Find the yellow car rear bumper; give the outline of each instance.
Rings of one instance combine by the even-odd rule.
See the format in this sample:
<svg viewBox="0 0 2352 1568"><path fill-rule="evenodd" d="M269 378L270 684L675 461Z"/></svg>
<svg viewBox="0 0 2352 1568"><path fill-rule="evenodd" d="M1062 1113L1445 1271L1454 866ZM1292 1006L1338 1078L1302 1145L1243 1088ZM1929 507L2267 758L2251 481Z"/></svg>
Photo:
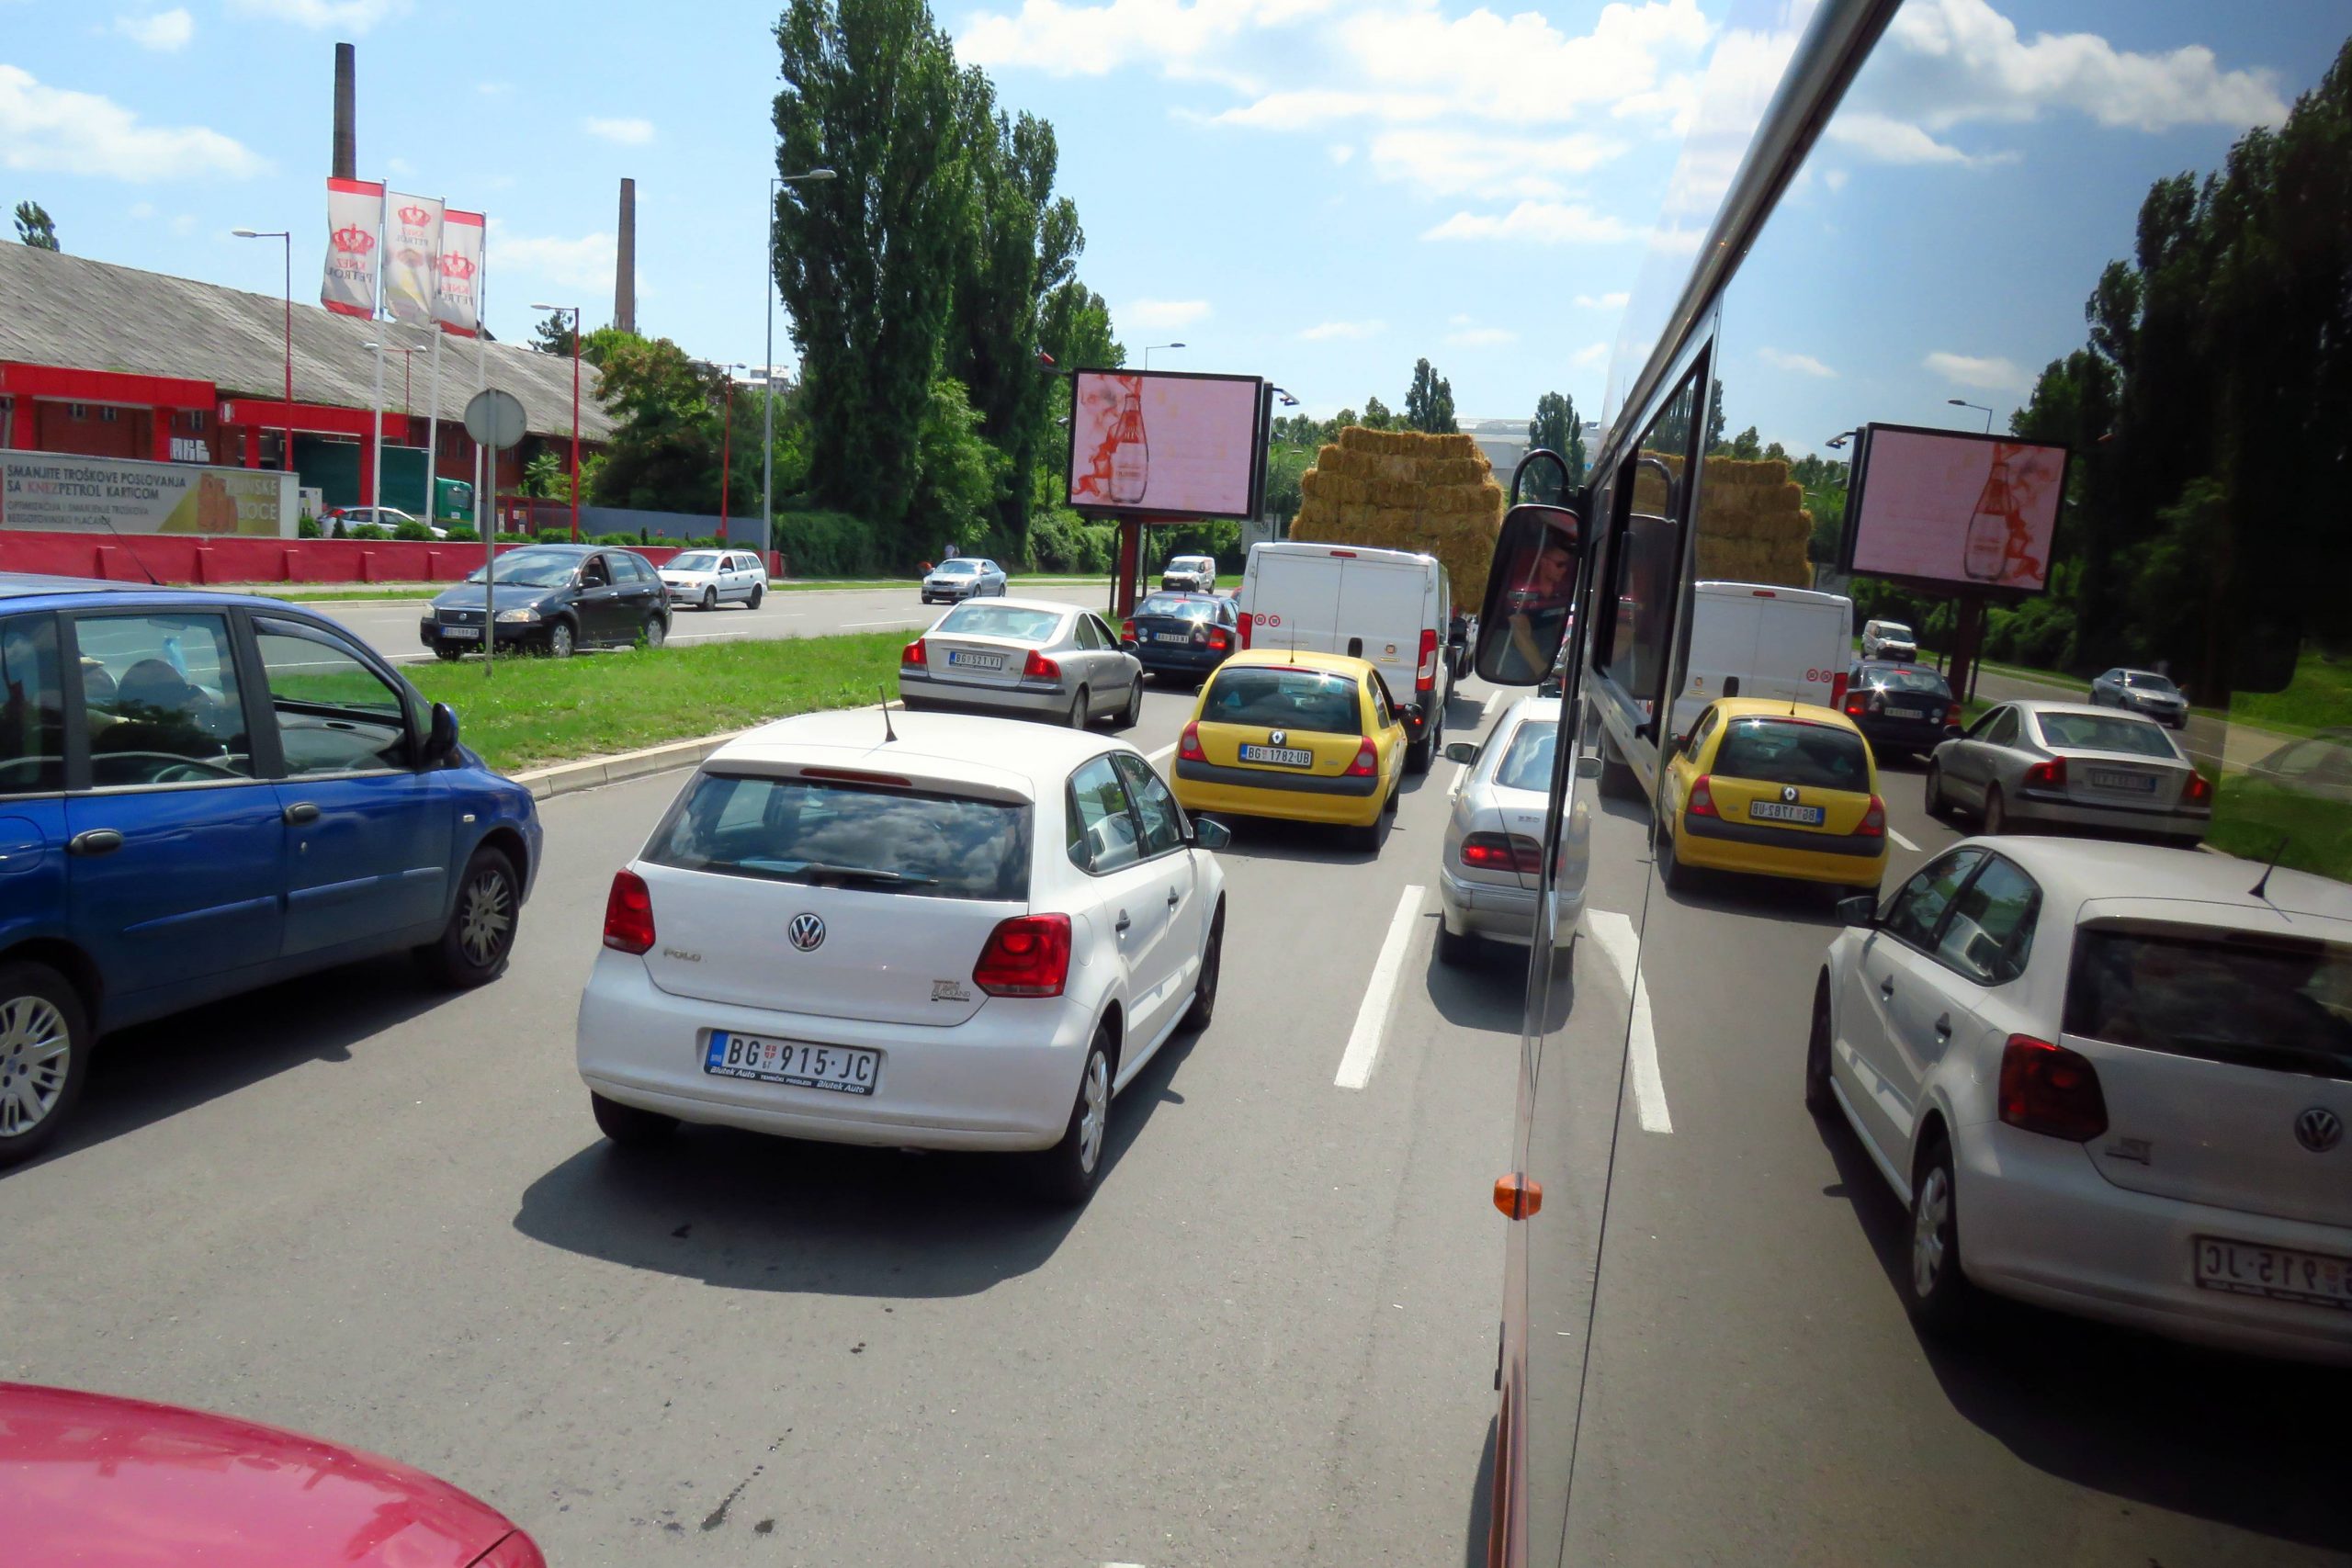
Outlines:
<svg viewBox="0 0 2352 1568"><path fill-rule="evenodd" d="M1674 857L1687 866L1860 887L1880 886L1888 864L1887 840L1883 835L1808 833L1801 830L1691 817L1685 811L1676 828Z"/></svg>
<svg viewBox="0 0 2352 1568"><path fill-rule="evenodd" d="M1257 784L1239 782L1233 774L1250 775L1257 771L1179 761L1170 786L1186 811L1273 818L1327 825L1365 827L1379 820L1387 791L1382 779L1319 778L1296 775L1272 775L1280 784Z"/></svg>

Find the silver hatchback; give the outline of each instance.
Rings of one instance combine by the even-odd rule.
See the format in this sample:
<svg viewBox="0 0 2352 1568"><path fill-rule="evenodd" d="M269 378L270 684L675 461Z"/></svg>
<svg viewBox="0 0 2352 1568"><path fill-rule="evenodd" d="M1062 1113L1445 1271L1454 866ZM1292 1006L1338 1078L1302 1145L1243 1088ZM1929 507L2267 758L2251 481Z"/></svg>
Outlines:
<svg viewBox="0 0 2352 1568"><path fill-rule="evenodd" d="M1925 795L1928 811L1940 817L1957 807L1978 814L1987 834L2019 829L2097 829L2153 838L2185 846L2200 841L2210 827L2215 791L2167 733L2151 719L2085 705L2019 700L1994 707L1966 732L1937 746L1926 773Z"/></svg>
<svg viewBox="0 0 2352 1568"><path fill-rule="evenodd" d="M959 604L901 652L900 696L908 708L967 712L1041 718L1078 728L1114 716L1119 728L1133 725L1140 716L1144 669L1099 617L1068 604L1001 598Z"/></svg>

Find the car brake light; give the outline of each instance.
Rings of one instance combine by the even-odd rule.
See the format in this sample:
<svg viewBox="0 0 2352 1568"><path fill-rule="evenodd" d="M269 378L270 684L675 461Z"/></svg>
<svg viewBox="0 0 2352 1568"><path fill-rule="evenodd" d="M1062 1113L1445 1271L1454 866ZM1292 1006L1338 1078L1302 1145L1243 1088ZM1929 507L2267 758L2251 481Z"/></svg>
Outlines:
<svg viewBox="0 0 2352 1568"><path fill-rule="evenodd" d="M1849 688L1849 678L1848 672L1840 671L1834 675L1832 684L1832 707L1838 706L1844 704Z"/></svg>
<svg viewBox="0 0 2352 1568"><path fill-rule="evenodd" d="M1377 752L1374 741L1368 737L1361 740L1357 754L1346 771L1346 777L1373 777L1377 770Z"/></svg>
<svg viewBox="0 0 2352 1568"><path fill-rule="evenodd" d="M1434 628L1423 628L1420 634L1419 656L1416 682L1417 692L1428 692L1434 687L1437 667L1438 634Z"/></svg>
<svg viewBox="0 0 2352 1568"><path fill-rule="evenodd" d="M2027 786L2063 790L2067 784L2067 769L2065 761L2062 756L2032 764L2025 772L2022 783Z"/></svg>
<svg viewBox="0 0 2352 1568"><path fill-rule="evenodd" d="M1998 1085L1999 1121L2028 1132L2084 1143L2105 1133L2109 1122L2095 1066L2078 1053L2030 1036L2013 1033L2007 1042L2000 1063Z"/></svg>
<svg viewBox="0 0 2352 1568"><path fill-rule="evenodd" d="M1868 711L1868 698L1862 691L1855 691L1844 702L1844 711L1850 716L1862 716Z"/></svg>
<svg viewBox="0 0 2352 1568"><path fill-rule="evenodd" d="M1204 761L1204 754L1198 735L1198 725L1195 721L1187 723L1180 736L1179 753L1182 759L1191 761Z"/></svg>
<svg viewBox="0 0 2352 1568"><path fill-rule="evenodd" d="M1687 806L1688 815L1715 818L1718 814L1712 797L1711 776L1702 774L1693 783Z"/></svg>
<svg viewBox="0 0 2352 1568"><path fill-rule="evenodd" d="M1883 800L1873 794L1857 831L1860 836L1883 837L1886 828L1886 814Z"/></svg>
<svg viewBox="0 0 2352 1568"><path fill-rule="evenodd" d="M924 639L919 637L904 648L901 657L901 665L927 666L927 650Z"/></svg>
<svg viewBox="0 0 2352 1568"><path fill-rule="evenodd" d="M1962 721L1962 708L1958 703L1948 704L1944 721L1948 725L1957 725Z"/></svg>
<svg viewBox="0 0 2352 1568"><path fill-rule="evenodd" d="M608 894L603 941L605 947L633 954L643 954L654 945L656 933L649 890L641 876L624 868L616 874Z"/></svg>
<svg viewBox="0 0 2352 1568"><path fill-rule="evenodd" d="M2197 805L2210 804L2214 795L2213 785L2200 773L2192 772L2185 787L2184 800L2187 804Z"/></svg>
<svg viewBox="0 0 2352 1568"><path fill-rule="evenodd" d="M989 995L1001 997L1046 998L1061 996L1066 982L1071 949L1071 921L1067 914L1054 913L1011 918L1000 923L991 932L973 970L974 983Z"/></svg>
<svg viewBox="0 0 2352 1568"><path fill-rule="evenodd" d="M1027 653L1023 671L1023 679L1058 680L1061 672L1057 662L1044 657L1038 650L1032 649Z"/></svg>
<svg viewBox="0 0 2352 1568"><path fill-rule="evenodd" d="M1510 870L1532 875L1542 869L1542 846L1530 837L1483 830L1465 836L1457 855L1464 866L1490 870Z"/></svg>
<svg viewBox="0 0 2352 1568"><path fill-rule="evenodd" d="M1208 645L1212 651L1225 651L1230 647L1230 638L1224 627L1211 629L1208 639Z"/></svg>
<svg viewBox="0 0 2352 1568"><path fill-rule="evenodd" d="M1134 619L1128 618L1122 623L1121 638L1123 642L1133 643L1138 640Z"/></svg>

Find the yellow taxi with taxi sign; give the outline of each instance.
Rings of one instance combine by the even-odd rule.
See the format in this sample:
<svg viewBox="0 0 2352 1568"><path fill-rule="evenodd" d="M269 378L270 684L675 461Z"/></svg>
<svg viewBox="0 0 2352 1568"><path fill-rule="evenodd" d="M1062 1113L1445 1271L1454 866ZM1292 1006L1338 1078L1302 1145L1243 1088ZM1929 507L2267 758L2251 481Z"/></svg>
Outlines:
<svg viewBox="0 0 2352 1568"><path fill-rule="evenodd" d="M1663 791L1666 830L1657 853L1662 879L1670 889L1687 886L1695 870L1720 870L1828 884L1875 896L1888 863L1887 818L1869 744L1852 720L1832 708L1782 700L1736 697L1710 703L1672 747Z"/></svg>
<svg viewBox="0 0 2352 1568"><path fill-rule="evenodd" d="M1407 750L1406 728L1377 669L1364 659L1342 655L1264 649L1238 653L1219 667L1204 688L1178 744L1171 788L1187 811L1269 818L1346 827L1363 847L1378 847L1382 818L1396 809Z"/></svg>

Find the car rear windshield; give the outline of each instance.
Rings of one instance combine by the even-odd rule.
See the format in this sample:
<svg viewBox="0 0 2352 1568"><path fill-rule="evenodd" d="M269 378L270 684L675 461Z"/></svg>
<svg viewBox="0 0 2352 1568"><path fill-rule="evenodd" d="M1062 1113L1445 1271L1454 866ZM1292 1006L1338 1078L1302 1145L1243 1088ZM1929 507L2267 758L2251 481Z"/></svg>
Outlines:
<svg viewBox="0 0 2352 1568"><path fill-rule="evenodd" d="M1558 726L1555 720L1531 720L1520 726L1494 775L1497 786L1544 793L1550 790Z"/></svg>
<svg viewBox="0 0 2352 1568"><path fill-rule="evenodd" d="M693 552L673 557L668 563L668 569L682 571L707 571L718 570L718 558L715 554L708 552Z"/></svg>
<svg viewBox="0 0 2352 1568"><path fill-rule="evenodd" d="M1064 617L1054 612L1004 605L966 603L950 611L936 628L943 633L1001 637L1041 644L1054 641Z"/></svg>
<svg viewBox="0 0 2352 1568"><path fill-rule="evenodd" d="M2090 929L2079 932L2070 975L2064 1025L2067 1032L2147 1050L2340 1078L2352 1076L2352 945L2229 934Z"/></svg>
<svg viewBox="0 0 2352 1568"><path fill-rule="evenodd" d="M1017 902L1028 897L1032 808L1024 805L877 785L710 773L698 778L644 852L649 862L692 871L935 897Z"/></svg>
<svg viewBox="0 0 2352 1568"><path fill-rule="evenodd" d="M1156 594L1148 597L1137 606L1137 616L1154 616L1207 622L1215 617L1216 608L1212 603L1204 599L1169 594Z"/></svg>
<svg viewBox="0 0 2352 1568"><path fill-rule="evenodd" d="M1905 668L1865 670L1862 679L1867 685L1890 691L1928 694L1949 699L1951 691L1943 677L1931 670Z"/></svg>
<svg viewBox="0 0 2352 1568"><path fill-rule="evenodd" d="M2045 744L2054 747L2132 753L2172 761L2178 757L2167 735L2153 722L2134 718L2099 715L2041 714L2036 719Z"/></svg>
<svg viewBox="0 0 2352 1568"><path fill-rule="evenodd" d="M1718 750L1712 771L1727 776L1767 783L1861 793L1869 788L1868 753L1860 736L1824 724L1763 717L1732 719Z"/></svg>
<svg viewBox="0 0 2352 1568"><path fill-rule="evenodd" d="M1208 722L1345 735L1363 733L1357 682L1340 674L1301 669L1260 667L1227 668L1215 677L1204 701L1200 717Z"/></svg>

